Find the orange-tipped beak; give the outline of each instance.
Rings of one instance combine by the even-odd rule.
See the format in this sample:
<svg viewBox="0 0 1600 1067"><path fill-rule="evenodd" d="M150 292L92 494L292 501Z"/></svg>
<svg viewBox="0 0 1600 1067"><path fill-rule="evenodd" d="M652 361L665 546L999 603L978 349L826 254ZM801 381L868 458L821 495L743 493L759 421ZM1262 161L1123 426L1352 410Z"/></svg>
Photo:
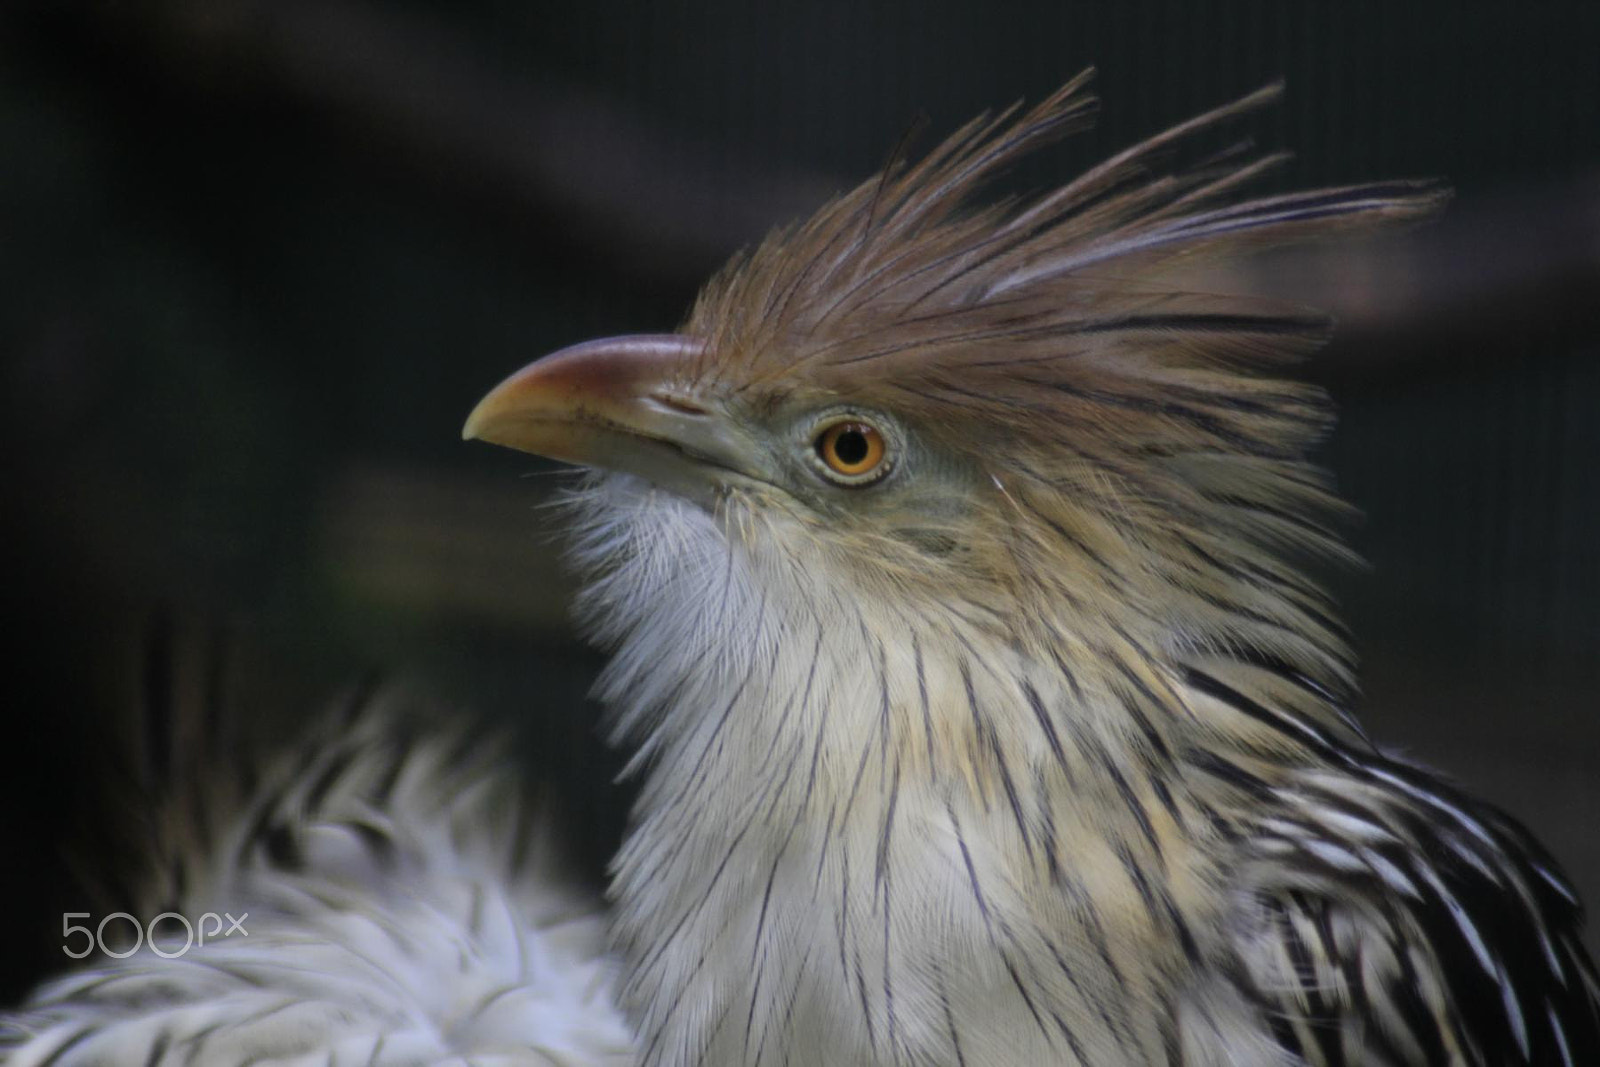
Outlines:
<svg viewBox="0 0 1600 1067"><path fill-rule="evenodd" d="M693 480L703 487L706 468L739 473L750 454L726 420L691 393L673 385L700 351L698 342L676 335L614 337L565 348L526 366L495 387L474 407L463 429L463 439L477 439L566 462L636 472L671 488L682 488L690 468L702 476Z"/></svg>

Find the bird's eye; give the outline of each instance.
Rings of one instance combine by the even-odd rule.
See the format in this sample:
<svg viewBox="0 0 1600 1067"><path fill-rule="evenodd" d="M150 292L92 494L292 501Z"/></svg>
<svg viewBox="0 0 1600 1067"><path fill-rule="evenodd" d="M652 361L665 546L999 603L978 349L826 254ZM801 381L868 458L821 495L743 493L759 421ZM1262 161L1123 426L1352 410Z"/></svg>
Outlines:
<svg viewBox="0 0 1600 1067"><path fill-rule="evenodd" d="M876 481L888 473L887 448L883 434L876 427L858 419L849 419L826 426L815 439L815 450L824 472L831 480L843 485L862 486Z"/></svg>

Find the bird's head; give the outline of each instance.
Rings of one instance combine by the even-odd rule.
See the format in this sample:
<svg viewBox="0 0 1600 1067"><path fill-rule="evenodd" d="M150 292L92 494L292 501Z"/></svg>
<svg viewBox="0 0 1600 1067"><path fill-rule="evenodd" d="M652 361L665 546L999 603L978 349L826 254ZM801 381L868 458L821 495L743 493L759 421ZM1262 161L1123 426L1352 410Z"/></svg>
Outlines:
<svg viewBox="0 0 1600 1067"><path fill-rule="evenodd" d="M1237 201L1237 187L1280 160L1229 151L1175 170L1170 157L1191 139L1272 98L1267 89L1166 132L1037 197L974 208L973 190L1028 150L1088 123L1094 107L1079 78L1029 111L976 119L915 163L900 162L735 260L706 287L680 333L582 343L526 366L487 395L468 419L465 435L614 473L588 482L584 558L602 572L600 616L621 637L644 610L714 617L719 601L801 595L812 612L849 619L869 604L879 622L947 617L1018 643L1110 634L1141 643L1261 650L1328 684L1341 681L1343 656L1321 592L1293 569L1294 554L1338 548L1316 519L1333 501L1305 454L1328 421L1319 391L1272 374L1285 360L1311 351L1325 332L1320 317L1258 299L1189 291L1171 280L1200 257L1428 210L1439 194L1407 183Z"/></svg>

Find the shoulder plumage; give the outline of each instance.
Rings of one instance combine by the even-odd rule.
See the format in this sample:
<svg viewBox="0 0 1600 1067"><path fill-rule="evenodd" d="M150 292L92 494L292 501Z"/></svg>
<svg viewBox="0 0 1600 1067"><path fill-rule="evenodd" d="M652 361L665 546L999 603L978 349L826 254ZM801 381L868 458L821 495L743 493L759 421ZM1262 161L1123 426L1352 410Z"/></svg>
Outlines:
<svg viewBox="0 0 1600 1067"><path fill-rule="evenodd" d="M1251 882L1240 958L1249 991L1264 1008L1280 1042L1313 1065L1376 1062L1427 1067L1449 1064L1574 1066L1600 1062L1600 983L1579 935L1582 906L1553 859L1512 818L1411 766L1373 755L1351 760L1341 772L1310 772L1278 794L1250 847L1261 859L1262 877Z"/></svg>

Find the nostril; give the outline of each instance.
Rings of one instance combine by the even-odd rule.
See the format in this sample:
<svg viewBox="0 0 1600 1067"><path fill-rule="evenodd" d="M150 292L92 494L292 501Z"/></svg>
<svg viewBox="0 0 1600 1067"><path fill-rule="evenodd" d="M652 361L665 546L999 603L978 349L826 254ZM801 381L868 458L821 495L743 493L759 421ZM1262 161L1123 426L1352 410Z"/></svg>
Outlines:
<svg viewBox="0 0 1600 1067"><path fill-rule="evenodd" d="M710 414L709 409L695 401L685 396L661 390L657 390L648 394L648 399L663 407L678 413L695 416L706 416Z"/></svg>

